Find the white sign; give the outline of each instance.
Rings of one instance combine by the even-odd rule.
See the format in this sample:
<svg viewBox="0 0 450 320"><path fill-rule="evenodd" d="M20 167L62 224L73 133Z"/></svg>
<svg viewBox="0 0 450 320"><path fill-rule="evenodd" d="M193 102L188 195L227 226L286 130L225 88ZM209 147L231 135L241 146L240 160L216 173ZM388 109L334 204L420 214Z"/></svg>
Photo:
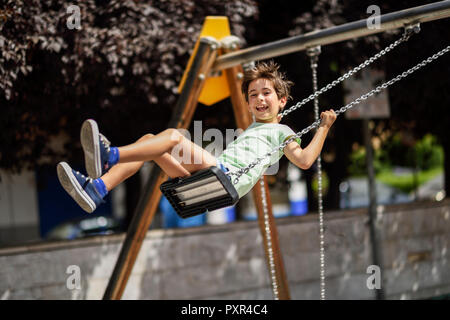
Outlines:
<svg viewBox="0 0 450 320"><path fill-rule="evenodd" d="M67 14L71 14L68 18L66 24L67 28L71 30L75 29L80 30L81 28L81 23L80 25L81 20L80 7L76 5L70 5L67 9Z"/></svg>
<svg viewBox="0 0 450 320"><path fill-rule="evenodd" d="M381 11L381 10L379 6L375 5L371 5L367 8L367 12L368 14L373 13L367 20L367 28L372 30L375 29L380 29L380 23L381 17L380 19Z"/></svg>
<svg viewBox="0 0 450 320"><path fill-rule="evenodd" d="M390 112L387 88L383 89L381 92L377 93L346 111L345 114L346 119L362 119L385 118L390 118ZM384 72L379 70L363 69L359 74L360 78L353 77L346 79L343 83L344 88L347 92L344 99L346 105L356 99L370 91L385 81Z"/></svg>

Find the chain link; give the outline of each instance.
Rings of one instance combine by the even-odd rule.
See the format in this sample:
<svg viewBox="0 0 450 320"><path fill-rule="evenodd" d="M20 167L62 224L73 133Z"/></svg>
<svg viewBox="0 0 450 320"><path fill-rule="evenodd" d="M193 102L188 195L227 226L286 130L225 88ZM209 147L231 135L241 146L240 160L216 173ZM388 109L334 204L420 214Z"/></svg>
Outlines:
<svg viewBox="0 0 450 320"><path fill-rule="evenodd" d="M276 277L276 273L275 266L273 249L272 242L270 226L269 219L268 205L266 197L264 177L260 178L260 185L262 201L264 220L264 224L267 248L268 248L269 261L268 266L269 264L269 269L271 280L272 289L275 300L279 300L279 296L278 285Z"/></svg>
<svg viewBox="0 0 450 320"><path fill-rule="evenodd" d="M365 100L375 94L380 92L398 81L406 77L442 56L450 51L450 46L447 47L424 60L408 70L398 75L394 78L380 85L374 89L346 105L335 111L336 115L339 115L345 112L349 109ZM234 184L238 183L240 177L244 174L248 173L250 169L251 169L258 165L261 161L270 156L277 151L282 150L289 144L320 125L321 120L317 120L309 126L298 132L280 145L264 155L258 158L247 166L248 167L241 168L235 171L226 172L228 176L237 176L233 181Z"/></svg>
<svg viewBox="0 0 450 320"><path fill-rule="evenodd" d="M321 156L320 153L316 161L317 165L318 187L318 202L319 224L319 231L320 253L320 296L321 300L325 300L325 260L324 237L324 221L323 217L324 213L323 211L322 172ZM310 63L312 71L313 92L317 92L318 84L317 72L318 64L318 56L320 53L320 47L308 49L307 53L310 57ZM319 120L319 101L318 96L315 96L314 101L314 107L315 121Z"/></svg>

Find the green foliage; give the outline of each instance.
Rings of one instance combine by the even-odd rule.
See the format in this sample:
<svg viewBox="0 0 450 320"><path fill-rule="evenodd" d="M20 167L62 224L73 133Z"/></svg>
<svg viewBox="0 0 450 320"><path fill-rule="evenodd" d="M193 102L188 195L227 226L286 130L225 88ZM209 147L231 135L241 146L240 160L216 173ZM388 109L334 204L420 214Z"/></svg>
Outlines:
<svg viewBox="0 0 450 320"><path fill-rule="evenodd" d="M422 139L416 141L413 146L407 146L402 140L400 134L396 134L384 143L382 147L375 151L374 162L374 167L376 174L376 179L390 186L407 193L411 192L417 187L443 172L444 156L444 152L442 147L437 142L436 137L430 134L425 135ZM348 171L351 176L367 176L365 147L360 147L350 155L351 164ZM408 167L418 171L407 174L397 175L391 171L394 166Z"/></svg>
<svg viewBox="0 0 450 320"><path fill-rule="evenodd" d="M398 189L403 192L408 193L412 192L415 188L432 179L443 172L443 169L440 167L435 167L435 168L414 173L398 175L393 174L392 170L383 171L376 175L376 179L385 184Z"/></svg>
<svg viewBox="0 0 450 320"><path fill-rule="evenodd" d="M358 149L350 154L350 164L348 170L349 176L362 176L367 174L366 159L366 152L364 147L359 147ZM389 163L386 160L386 153L382 150L376 150L374 153L374 161L373 163L375 172L379 172L383 170L387 167L389 167Z"/></svg>
<svg viewBox="0 0 450 320"><path fill-rule="evenodd" d="M387 171L396 166L415 168L416 167L421 170L428 170L436 168L442 168L444 161L444 152L442 146L438 144L435 136L428 134L415 142L413 146L409 146L405 144L401 134L395 134L383 143L381 147L374 152L374 160L373 164L376 173ZM367 174L365 148L362 146L350 154L350 165L348 169L349 175L354 176L359 176Z"/></svg>
<svg viewBox="0 0 450 320"><path fill-rule="evenodd" d="M329 177L326 171L322 170L322 195L324 196L328 193L329 187ZM317 198L318 198L318 174L315 174L312 181L311 186L312 189L314 193L314 197Z"/></svg>
<svg viewBox="0 0 450 320"><path fill-rule="evenodd" d="M350 164L348 170L350 176L359 176L364 175L367 173L366 166L365 152L365 148L361 147L351 153L350 156Z"/></svg>
<svg viewBox="0 0 450 320"><path fill-rule="evenodd" d="M420 169L427 170L433 168L442 166L444 161L444 154L442 146L437 143L436 137L430 134L426 134L420 139L416 141L411 146L411 143L405 143L405 139L401 133L397 133L390 138L384 145L383 147L388 165L393 166L416 167Z"/></svg>
<svg viewBox="0 0 450 320"><path fill-rule="evenodd" d="M409 193L422 184L442 173L443 169L444 157L443 148L438 144L435 136L428 134L418 140L411 146L405 143L405 140L399 132L385 141L381 147L375 151L374 162L374 167L376 174L376 179L385 184L398 189L405 193ZM363 176L367 175L365 148L360 147L350 154L351 164L348 171L351 176ZM394 166L407 167L411 168L411 172L399 175L392 171Z"/></svg>
<svg viewBox="0 0 450 320"><path fill-rule="evenodd" d="M444 151L442 146L437 143L436 137L430 134L427 134L420 140L415 144L413 152L416 158L417 164L420 169L428 170L434 168L441 167L444 162Z"/></svg>
<svg viewBox="0 0 450 320"><path fill-rule="evenodd" d="M128 144L147 132L156 133L166 128L177 97L177 88L206 16L229 16L231 33L245 40L244 32L259 14L255 1L249 0L230 1L212 0L194 0L147 1L117 0L112 1L74 0L69 2L60 0L8 0L5 5L8 13L0 23L0 129L0 168L19 170L25 166L36 167L41 159L49 164L68 158L78 158L76 152L80 150L79 131L82 121L87 118L95 118L106 135L116 144ZM80 29L69 29L67 23L71 14L66 11L70 4L80 7Z"/></svg>

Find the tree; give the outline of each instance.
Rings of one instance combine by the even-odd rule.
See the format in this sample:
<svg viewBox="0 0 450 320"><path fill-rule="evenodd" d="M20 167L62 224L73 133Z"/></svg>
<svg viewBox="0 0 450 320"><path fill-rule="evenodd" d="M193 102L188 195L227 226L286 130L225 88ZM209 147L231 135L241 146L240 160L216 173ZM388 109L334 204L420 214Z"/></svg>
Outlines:
<svg viewBox="0 0 450 320"><path fill-rule="evenodd" d="M114 1L73 1L81 9L81 30L69 30L66 24L70 15L66 11L66 1L49 1L8 1L7 6L12 13L3 26L0 44L3 54L0 60L1 70L2 127L8 129L2 137L0 167L17 169L27 165L36 166L36 160L50 155L49 162L53 162L55 156L72 156L78 145L78 132L80 123L87 117L97 118L108 135L118 143L128 142L143 132L156 131L165 127L176 98L177 86L206 15L229 15L233 33L241 37L246 25L258 11L252 1L235 1L227 3L220 1L172 1L160 2ZM68 134L66 148L58 153L47 141L63 131Z"/></svg>
<svg viewBox="0 0 450 320"><path fill-rule="evenodd" d="M2 132L0 136L0 167L18 172L24 168L55 171L55 164L63 159L73 163L82 163L79 132L82 121L89 117L98 120L102 132L117 145L127 144L146 133L156 133L166 128L177 97L177 87L206 15L224 15L229 17L232 33L244 39L243 32L257 17L258 12L254 1L187 0L155 1L110 1L96 0L66 2L59 0L20 0L7 2L2 5L0 44L0 101L1 110L0 125ZM68 10L69 5L75 5L79 10L80 29L68 29L74 22L76 11Z"/></svg>

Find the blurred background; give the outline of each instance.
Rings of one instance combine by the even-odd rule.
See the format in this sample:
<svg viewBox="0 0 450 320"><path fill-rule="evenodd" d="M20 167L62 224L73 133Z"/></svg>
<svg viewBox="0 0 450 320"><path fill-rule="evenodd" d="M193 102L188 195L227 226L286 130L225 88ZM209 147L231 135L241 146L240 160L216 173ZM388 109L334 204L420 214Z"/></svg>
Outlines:
<svg viewBox="0 0 450 320"><path fill-rule="evenodd" d="M0 248L59 239L76 239L93 235L122 233L126 231L153 163L146 164L142 170L108 195L106 204L90 215L85 214L61 187L56 176L56 163L67 160L76 170L84 171L79 133L82 122L88 118L96 119L103 134L116 146L128 144L147 133L157 133L166 129L178 96L178 86L206 16L228 16L232 34L239 37L247 47L367 18L367 7L377 4L383 14L425 4L433 1L365 1L357 0L283 1L221 1L217 0L175 1L57 1L0 1ZM450 104L450 59L445 56L377 96L377 103L384 106L388 114L368 120L374 152L373 161L378 204L386 205L418 202L427 203L444 201L450 193L450 120L448 108ZM369 205L366 158L361 117L338 117L329 135L322 153L325 211L364 208ZM368 74L358 74L353 79L320 96L320 109L339 108L354 99L352 88L359 86L368 92L383 79L388 80L449 44L450 20L444 19L423 24L420 32L372 65ZM268 176L274 215L278 218L313 214L317 212L317 168L301 171L291 166L285 157L280 160L278 175ZM403 30L397 30L322 47L318 65L319 88L323 87L400 37ZM185 220L178 219L164 197L150 229L183 228L232 223L257 219L250 193L234 207ZM273 59L295 84L288 107L312 94L311 68L305 51ZM227 128L236 128L229 98L210 106L198 105L193 119L202 121L202 129L217 128L225 134ZM283 122L297 132L314 121L313 107L310 103L285 118ZM79 6L81 16L81 29L69 29L66 22L70 15L67 11L68 4ZM309 134L302 139L305 147L313 135Z"/></svg>

